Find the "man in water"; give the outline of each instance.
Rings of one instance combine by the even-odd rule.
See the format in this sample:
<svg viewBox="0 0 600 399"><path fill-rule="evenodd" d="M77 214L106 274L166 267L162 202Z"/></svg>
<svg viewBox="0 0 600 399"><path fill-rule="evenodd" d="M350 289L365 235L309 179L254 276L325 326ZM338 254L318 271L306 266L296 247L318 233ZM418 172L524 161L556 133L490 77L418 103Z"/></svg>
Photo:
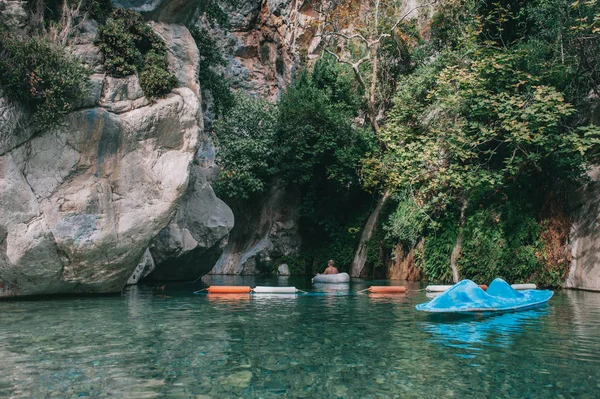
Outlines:
<svg viewBox="0 0 600 399"><path fill-rule="evenodd" d="M334 265L335 265L334 261L333 260L329 260L328 263L328 265L323 274L337 274L339 273L337 269ZM314 279L310 279L312 280L310 281L314 283ZM317 275L320 275L320 273L317 273Z"/></svg>
<svg viewBox="0 0 600 399"><path fill-rule="evenodd" d="M337 274L339 273L336 267L334 266L335 264L333 260L329 260L328 263L328 265L323 274Z"/></svg>

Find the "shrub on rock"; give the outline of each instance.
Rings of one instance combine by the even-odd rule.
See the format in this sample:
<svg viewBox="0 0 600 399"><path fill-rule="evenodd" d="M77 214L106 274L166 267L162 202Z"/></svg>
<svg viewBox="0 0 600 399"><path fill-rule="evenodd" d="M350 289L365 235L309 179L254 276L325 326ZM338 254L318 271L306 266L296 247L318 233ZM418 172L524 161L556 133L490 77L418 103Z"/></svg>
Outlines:
<svg viewBox="0 0 600 399"><path fill-rule="evenodd" d="M53 44L47 39L38 37L24 38L5 32L0 37L0 86L7 97L22 104L32 111L35 124L39 127L50 127L55 125L80 102L84 95L90 71L77 59L65 53L64 49Z"/></svg>
<svg viewBox="0 0 600 399"><path fill-rule="evenodd" d="M99 29L96 43L104 55L104 66L108 74L117 77L124 77L136 73L140 73L140 84L146 96L150 98L161 97L169 93L178 81L168 70L167 49L163 41L143 19L140 14L132 10L116 8L111 15Z"/></svg>

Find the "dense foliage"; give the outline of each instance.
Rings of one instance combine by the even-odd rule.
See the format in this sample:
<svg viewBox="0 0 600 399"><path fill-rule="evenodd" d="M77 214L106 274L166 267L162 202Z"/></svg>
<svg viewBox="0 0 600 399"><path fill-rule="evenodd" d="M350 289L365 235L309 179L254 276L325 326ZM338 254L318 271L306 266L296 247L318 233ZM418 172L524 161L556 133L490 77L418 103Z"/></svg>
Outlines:
<svg viewBox="0 0 600 399"><path fill-rule="evenodd" d="M0 32L0 86L7 97L22 104L32 111L35 124L38 128L47 128L55 125L81 101L84 95L89 72L80 61L68 55L63 48L52 43L45 38L35 37L20 37L9 32Z"/></svg>
<svg viewBox="0 0 600 399"><path fill-rule="evenodd" d="M150 98L162 97L169 93L178 81L168 70L167 49L163 41L144 20L140 14L132 10L116 8L104 24L99 27L98 33L97 44L104 56L104 66L108 74L117 77L124 77L139 72L140 83L145 95Z"/></svg>
<svg viewBox="0 0 600 399"><path fill-rule="evenodd" d="M303 72L275 106L262 100L237 95L234 106L215 126L215 133L219 141L219 162L223 169L217 187L218 194L231 201L254 201L277 181L297 188L302 192L301 213L301 227L305 241L305 248L298 259L285 258L290 265L311 265L314 258L322 260L334 257L340 265L348 266L371 197L361 188L357 172L361 157L375 145L372 136L352 124L361 98L356 93L353 77L329 58L323 58L317 62L312 70Z"/></svg>
<svg viewBox="0 0 600 399"><path fill-rule="evenodd" d="M275 162L275 132L277 120L277 107L264 100L249 98L239 93L235 98L235 105L226 116L215 125L215 133L218 139L219 151L219 162L223 169L215 186L217 193L226 199L239 200L247 200L251 197L264 192L268 184L278 171Z"/></svg>
<svg viewBox="0 0 600 399"><path fill-rule="evenodd" d="M300 187L302 193L301 224L305 247L299 256L282 259L296 269L333 256L341 265L349 265L362 227L378 193L389 192L393 196L380 215L384 223L377 228L367 248L370 266L386 266L397 244L406 252L415 249L415 263L430 280L451 281L451 254L461 277L468 277L485 284L498 275L512 282L533 281L542 285L560 285L568 271L569 257L567 246L570 222L566 214L566 193L586 181L585 164L595 161L600 129L589 122L588 115L598 96L600 41L600 12L597 2L554 0L484 2L476 0L449 0L438 4L430 24L428 41L421 40L416 23L404 19L394 2L366 2L371 11L356 19L356 3L340 0L322 12L328 16L323 31L327 56L320 59L310 73L301 73L279 102L275 117L270 114L265 129L248 119L258 132L224 146L221 156L225 181L239 179L229 189L230 195L246 199L259 195L276 179ZM247 101L242 99L221 125L235 131L246 122L234 109L241 107L258 114L268 107L249 108ZM352 20L352 34L346 30ZM372 131L363 130L368 123Z"/></svg>
<svg viewBox="0 0 600 399"><path fill-rule="evenodd" d="M599 30L595 25L598 8L595 2L566 2L561 0L524 2L502 1L492 3L461 0L444 2L432 19L432 39L423 50L431 57L399 82L392 109L380 134L385 149L364 159L363 177L368 187L382 187L394 194L398 204L387 224L388 238L413 247L420 237L426 238L424 247L418 257L419 265L431 280L451 280L449 260L454 247L461 249L458 264L461 276L473 278L483 284L500 275L510 281L535 281L542 284L559 285L565 276L568 255L564 249L569 229L560 228L550 235L552 221L562 216L564 192L585 180L585 163L590 161L600 138L600 129L584 121L590 102L588 94L597 90ZM548 208L554 209L554 214L542 213Z"/></svg>
<svg viewBox="0 0 600 399"><path fill-rule="evenodd" d="M189 29L193 37L198 48L200 56L200 61L198 71L198 79L202 88L203 96L203 102L208 93L212 98L215 116L221 116L233 107L234 101L234 97L230 90L229 84L227 80L223 75L216 70L219 67L225 66L227 63L215 41L206 29L200 29L195 26Z"/></svg>

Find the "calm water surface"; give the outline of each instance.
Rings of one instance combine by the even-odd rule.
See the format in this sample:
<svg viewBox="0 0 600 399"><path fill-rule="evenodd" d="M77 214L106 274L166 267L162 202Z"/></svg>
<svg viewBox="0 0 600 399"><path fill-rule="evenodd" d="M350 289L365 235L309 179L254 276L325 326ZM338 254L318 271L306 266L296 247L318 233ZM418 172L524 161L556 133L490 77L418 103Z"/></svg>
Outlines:
<svg viewBox="0 0 600 399"><path fill-rule="evenodd" d="M559 291L543 309L490 317L435 317L415 312L414 305L429 300L416 284L407 295L377 296L356 293L372 284L400 284L387 282L353 281L349 288L342 286L311 287L304 279L209 278L205 284L292 285L320 294L301 296L232 297L190 294L202 284L167 284L163 291L154 286L128 287L120 297L46 298L39 300L0 302L0 398L68 398L91 397L137 398L446 398L450 397L600 398L600 293Z"/></svg>

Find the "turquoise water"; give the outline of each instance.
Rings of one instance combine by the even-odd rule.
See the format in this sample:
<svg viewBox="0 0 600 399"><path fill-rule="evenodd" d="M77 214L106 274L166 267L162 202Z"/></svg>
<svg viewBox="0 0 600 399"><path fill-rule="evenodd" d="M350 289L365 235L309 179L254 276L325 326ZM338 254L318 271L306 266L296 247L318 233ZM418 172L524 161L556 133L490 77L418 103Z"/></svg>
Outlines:
<svg viewBox="0 0 600 399"><path fill-rule="evenodd" d="M64 298L0 302L0 398L68 398L91 397L136 398L428 398L509 397L532 398L598 398L600 394L600 293L558 291L546 308L492 317L434 317L416 312L413 306L428 299L423 291L412 291L405 295L371 296L355 292L368 287L372 282L353 281L349 289L342 286L311 287L304 279L214 278L208 284L286 285L326 292L313 296L219 297L190 294L202 284L168 284L163 289L153 286L128 287L121 296ZM417 284L409 286L414 290L423 288Z"/></svg>

